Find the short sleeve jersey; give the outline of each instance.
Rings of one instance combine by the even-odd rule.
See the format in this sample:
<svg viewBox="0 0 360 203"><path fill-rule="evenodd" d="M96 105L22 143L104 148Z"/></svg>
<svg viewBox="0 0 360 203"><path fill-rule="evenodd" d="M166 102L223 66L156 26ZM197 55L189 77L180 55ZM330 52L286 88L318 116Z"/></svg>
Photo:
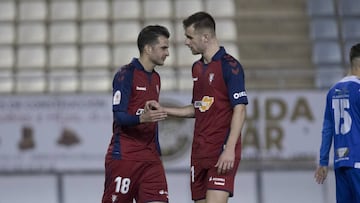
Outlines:
<svg viewBox="0 0 360 203"><path fill-rule="evenodd" d="M343 167L351 167L360 168L360 93L360 79L355 76L346 76L332 87L328 92L327 96L322 135L322 144L320 150L320 165L328 165L329 157L329 153L333 140L334 142L334 168Z"/></svg>
<svg viewBox="0 0 360 203"><path fill-rule="evenodd" d="M159 101L160 84L160 76L156 71L150 72L145 71L139 60L134 58L131 63L121 68L115 75L113 81L113 113L119 112L123 112L134 116L143 113L146 101L151 100ZM160 153L158 138L157 123L145 123L134 125L123 125L114 118L113 125L113 135L108 149L107 158L130 160L158 160Z"/></svg>
<svg viewBox="0 0 360 203"><path fill-rule="evenodd" d="M194 63L192 68L193 86L193 95L192 102L195 108L195 121L194 136L192 148L192 158L213 158L218 157L221 153L229 135L232 116L234 106L240 104L246 105L248 102L244 81L244 72L240 63L233 57L227 53L223 47L220 47L219 51L214 55L210 63L205 64L202 59ZM236 158L240 159L241 153L241 139L239 139L236 148Z"/></svg>

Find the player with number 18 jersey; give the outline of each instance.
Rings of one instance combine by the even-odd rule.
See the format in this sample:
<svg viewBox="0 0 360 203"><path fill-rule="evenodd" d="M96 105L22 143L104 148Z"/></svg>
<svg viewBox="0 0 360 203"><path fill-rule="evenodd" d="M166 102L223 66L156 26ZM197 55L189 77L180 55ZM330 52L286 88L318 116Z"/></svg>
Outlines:
<svg viewBox="0 0 360 203"><path fill-rule="evenodd" d="M131 63L120 69L116 74L113 81L113 113L121 118L115 118L113 122L113 134L106 156L106 168L107 172L110 176L106 178L105 185L106 191L102 202L106 203L113 198L118 202L130 203L133 200L128 198L134 196L138 202L146 202L156 200L161 200L167 203L167 185L163 166L160 157L160 151L158 137L157 123L139 123L139 115L143 113L146 100L159 100L160 80L158 73L154 71L150 73L145 71L138 59L133 59ZM158 194L161 198L151 196L150 194ZM140 196L136 194L149 194ZM156 174L156 178L146 178L155 176ZM135 187L138 185L142 185L142 187ZM138 191L145 191L140 193Z"/></svg>
<svg viewBox="0 0 360 203"><path fill-rule="evenodd" d="M118 70L113 79L113 97L112 101L113 121L113 134L105 156L105 182L102 203L133 203L134 199L137 203L146 203L150 202L163 203L168 203L168 193L167 184L164 167L160 158L160 150L158 136L158 122L166 118L166 112L160 109L150 109L146 108L148 101L158 101L161 87L161 82L159 74L155 71L155 67L163 65L165 60L169 54L169 40L170 34L165 27L158 25L150 25L143 28L139 34L137 42L140 56Z"/></svg>

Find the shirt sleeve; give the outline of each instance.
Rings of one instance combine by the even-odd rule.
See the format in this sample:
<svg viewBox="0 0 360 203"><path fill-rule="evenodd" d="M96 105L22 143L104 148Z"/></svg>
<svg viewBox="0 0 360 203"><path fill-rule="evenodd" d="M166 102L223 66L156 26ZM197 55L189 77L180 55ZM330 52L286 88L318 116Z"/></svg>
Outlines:
<svg viewBox="0 0 360 203"><path fill-rule="evenodd" d="M248 103L247 94L245 88L245 82L244 71L240 63L232 57L229 56L229 58L225 59L222 65L223 68L223 72L224 80L227 86L229 99L233 107L238 104L243 104L247 105Z"/></svg>
<svg viewBox="0 0 360 203"><path fill-rule="evenodd" d="M329 164L329 153L331 148L334 132L334 122L332 116L332 111L331 98L328 93L325 110L324 117L322 132L322 138L320 150L320 155L319 164L322 166L328 166Z"/></svg>
<svg viewBox="0 0 360 203"><path fill-rule="evenodd" d="M113 116L115 121L122 125L135 125L140 123L140 118L136 115L132 115L128 114L128 106L131 94L132 81L133 77L133 73L128 68L124 68L115 74L113 81Z"/></svg>

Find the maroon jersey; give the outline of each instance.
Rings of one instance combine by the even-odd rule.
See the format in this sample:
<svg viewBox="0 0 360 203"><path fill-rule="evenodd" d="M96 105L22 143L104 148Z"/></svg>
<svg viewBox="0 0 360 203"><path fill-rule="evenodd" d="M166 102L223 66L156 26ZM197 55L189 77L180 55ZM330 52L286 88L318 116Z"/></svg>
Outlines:
<svg viewBox="0 0 360 203"><path fill-rule="evenodd" d="M138 59L133 59L131 63L121 68L116 74L113 81L113 111L114 115L113 128L113 135L107 153L107 158L115 159L130 160L150 161L159 159L160 151L158 140L157 123L147 123L139 124L139 115L143 112L146 101L151 100L159 101L160 83L160 78L158 73L154 71L150 72L145 71Z"/></svg>
<svg viewBox="0 0 360 203"><path fill-rule="evenodd" d="M214 55L211 62L207 64L204 63L202 59L194 63L192 69L193 85L193 97L192 101L195 108L195 123L194 136L192 148L192 158L213 158L218 157L221 153L229 135L232 116L234 106L238 104L247 104L248 102L245 89L243 68L239 62L227 53L222 46L219 51ZM236 148L236 158L240 160L241 150L241 139L239 139Z"/></svg>

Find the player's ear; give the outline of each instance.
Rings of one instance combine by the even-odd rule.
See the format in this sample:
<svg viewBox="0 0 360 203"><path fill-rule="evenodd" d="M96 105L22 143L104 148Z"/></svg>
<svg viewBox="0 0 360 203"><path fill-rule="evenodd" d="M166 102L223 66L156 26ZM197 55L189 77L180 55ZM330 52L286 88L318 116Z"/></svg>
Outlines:
<svg viewBox="0 0 360 203"><path fill-rule="evenodd" d="M150 54L152 51L152 46L148 44L147 43L144 47L144 52L149 55L150 55Z"/></svg>
<svg viewBox="0 0 360 203"><path fill-rule="evenodd" d="M204 42L208 42L210 37L209 33L204 33L202 37Z"/></svg>

